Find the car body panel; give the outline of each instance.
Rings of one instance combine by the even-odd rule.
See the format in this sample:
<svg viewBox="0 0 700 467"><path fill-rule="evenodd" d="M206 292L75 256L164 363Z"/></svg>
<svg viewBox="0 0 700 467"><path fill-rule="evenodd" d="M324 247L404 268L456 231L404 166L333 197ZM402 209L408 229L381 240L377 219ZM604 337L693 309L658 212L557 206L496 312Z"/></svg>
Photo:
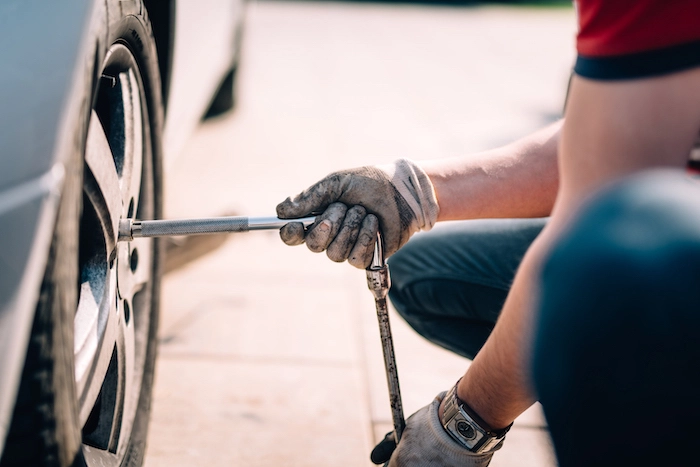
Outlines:
<svg viewBox="0 0 700 467"><path fill-rule="evenodd" d="M4 46L1 53L0 82L0 101L2 105L0 116L0 139L3 147L0 159L0 191L39 176L49 171L54 162L55 146L65 102L71 88L76 62L79 56L90 4L90 0L69 0L58 2L48 2L40 0L4 0L0 6L0 37Z"/></svg>
<svg viewBox="0 0 700 467"><path fill-rule="evenodd" d="M0 52L0 139L2 146L0 157L0 317L0 456L10 423L33 317L45 268L58 208L66 162L82 143L75 138L75 126L80 125L87 101L84 91L92 86L95 64L101 62L109 21L105 0L64 0L60 2L48 2L44 0L1 0L0 5L0 41L6 45ZM240 23L243 2L239 0L207 0L206 6L213 11L201 11L203 4L196 0L177 0L181 38L177 34L174 54L180 63L173 73L183 73L182 79L170 87L171 111L166 114L165 156L172 159L200 120L221 80L235 59L234 32L226 30ZM195 33L207 20L214 23L206 35ZM207 60L198 59L204 49L214 50ZM128 0L121 4L123 8L132 8L132 3Z"/></svg>
<svg viewBox="0 0 700 467"><path fill-rule="evenodd" d="M48 247L51 241L53 224L60 197L60 189L63 179L62 164L57 164L53 170L0 195L0 238L13 244L13 249L4 249L0 255L0 267L3 271L0 281L0 375L0 453L8 431L31 328L32 319L45 267Z"/></svg>
<svg viewBox="0 0 700 467"><path fill-rule="evenodd" d="M40 0L4 0L0 6L0 41L6 45L0 54L0 99L2 111L0 115L0 139L2 146L0 165L0 246L3 252L0 258L0 366L0 453L8 430L25 355L32 320L45 267L63 181L64 165L75 145L69 129L73 125L83 103L75 100L76 90L85 88L85 79L92 79L87 70L77 65L86 63L85 54L93 54L86 46L85 35L99 30L99 9L89 0L66 0L62 2L47 2Z"/></svg>
<svg viewBox="0 0 700 467"><path fill-rule="evenodd" d="M221 78L228 72L237 59L236 34L241 25L244 12L244 2L240 0L177 0L175 11L175 38L172 68L172 76L169 87L168 105L164 129L164 153L166 169L181 151L188 138L206 111L210 102L221 82Z"/></svg>

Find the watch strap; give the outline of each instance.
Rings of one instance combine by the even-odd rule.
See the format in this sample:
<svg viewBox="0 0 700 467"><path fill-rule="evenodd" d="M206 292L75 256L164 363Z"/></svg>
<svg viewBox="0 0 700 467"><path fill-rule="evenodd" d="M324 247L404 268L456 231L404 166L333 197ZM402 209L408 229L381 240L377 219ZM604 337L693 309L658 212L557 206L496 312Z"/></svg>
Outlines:
<svg viewBox="0 0 700 467"><path fill-rule="evenodd" d="M459 382L446 394L443 414L441 423L446 432L456 441L470 451L477 453L484 453L495 449L502 441L512 425L500 430L493 430L463 401L457 395L457 386Z"/></svg>

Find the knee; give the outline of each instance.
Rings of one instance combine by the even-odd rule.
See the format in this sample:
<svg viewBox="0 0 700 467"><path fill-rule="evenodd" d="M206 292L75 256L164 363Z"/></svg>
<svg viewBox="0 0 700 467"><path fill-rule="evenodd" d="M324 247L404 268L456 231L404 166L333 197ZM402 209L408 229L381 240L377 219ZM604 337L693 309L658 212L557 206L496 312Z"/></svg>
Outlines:
<svg viewBox="0 0 700 467"><path fill-rule="evenodd" d="M677 302L679 297L698 298L700 273L700 185L683 174L665 170L646 173L628 179L607 190L582 209L577 218L554 246L543 264L541 285L542 305L546 311L554 312L560 306L571 303L571 297L576 297L592 307L591 314L602 308L631 311L633 303L643 304L645 309L652 308L651 303L667 308L670 303ZM598 319L608 319L605 315Z"/></svg>
<svg viewBox="0 0 700 467"><path fill-rule="evenodd" d="M694 338L700 328L700 318L696 312L700 294L700 187L681 173L654 171L630 178L605 191L586 206L553 248L542 268L539 312L533 356L533 379L550 424L557 449L573 452L584 443L590 413L605 413L632 431L650 419L663 420L671 427L688 419L687 414L700 415L700 407L693 387L688 382L688 374L694 373L700 354ZM623 452L639 439L626 438L614 446L600 446L603 452L608 449ZM674 388L674 397L668 397L668 388Z"/></svg>

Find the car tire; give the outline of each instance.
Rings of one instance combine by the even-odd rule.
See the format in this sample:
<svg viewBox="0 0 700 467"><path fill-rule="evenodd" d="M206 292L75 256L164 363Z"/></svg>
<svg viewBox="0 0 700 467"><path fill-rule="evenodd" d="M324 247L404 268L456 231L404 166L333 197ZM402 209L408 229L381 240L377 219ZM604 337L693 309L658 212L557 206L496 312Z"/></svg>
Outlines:
<svg viewBox="0 0 700 467"><path fill-rule="evenodd" d="M155 364L161 268L160 246L158 241L117 243L119 219L161 217L161 166L162 100L156 48L146 10L140 0L125 8L119 0L108 0L110 14L118 11L120 16L109 18L110 37L106 44L96 41L95 63L88 65L95 77L82 97L84 111L74 124L75 150L71 160L67 162L61 200L32 328L16 403L0 466L137 466L143 463Z"/></svg>

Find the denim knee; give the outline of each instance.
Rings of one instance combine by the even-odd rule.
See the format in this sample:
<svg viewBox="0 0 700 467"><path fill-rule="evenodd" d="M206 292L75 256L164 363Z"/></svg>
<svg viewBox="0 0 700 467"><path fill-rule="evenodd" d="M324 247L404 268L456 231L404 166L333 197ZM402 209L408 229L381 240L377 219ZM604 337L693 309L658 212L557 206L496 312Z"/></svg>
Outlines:
<svg viewBox="0 0 700 467"><path fill-rule="evenodd" d="M397 311L415 331L434 343L468 358L473 358L488 337L500 312L516 270L524 253L546 223L546 219L488 219L443 224L428 232L416 235L388 260L393 282L389 296Z"/></svg>
<svg viewBox="0 0 700 467"><path fill-rule="evenodd" d="M533 380L548 420L561 466L586 465L672 465L669 456L676 456L681 445L692 446L700 433L696 420L700 417L700 403L694 382L700 355L697 339L700 330L700 186L681 172L661 170L630 177L595 197L579 214L569 230L564 233L545 261L542 270L539 313L535 334L533 358Z"/></svg>

